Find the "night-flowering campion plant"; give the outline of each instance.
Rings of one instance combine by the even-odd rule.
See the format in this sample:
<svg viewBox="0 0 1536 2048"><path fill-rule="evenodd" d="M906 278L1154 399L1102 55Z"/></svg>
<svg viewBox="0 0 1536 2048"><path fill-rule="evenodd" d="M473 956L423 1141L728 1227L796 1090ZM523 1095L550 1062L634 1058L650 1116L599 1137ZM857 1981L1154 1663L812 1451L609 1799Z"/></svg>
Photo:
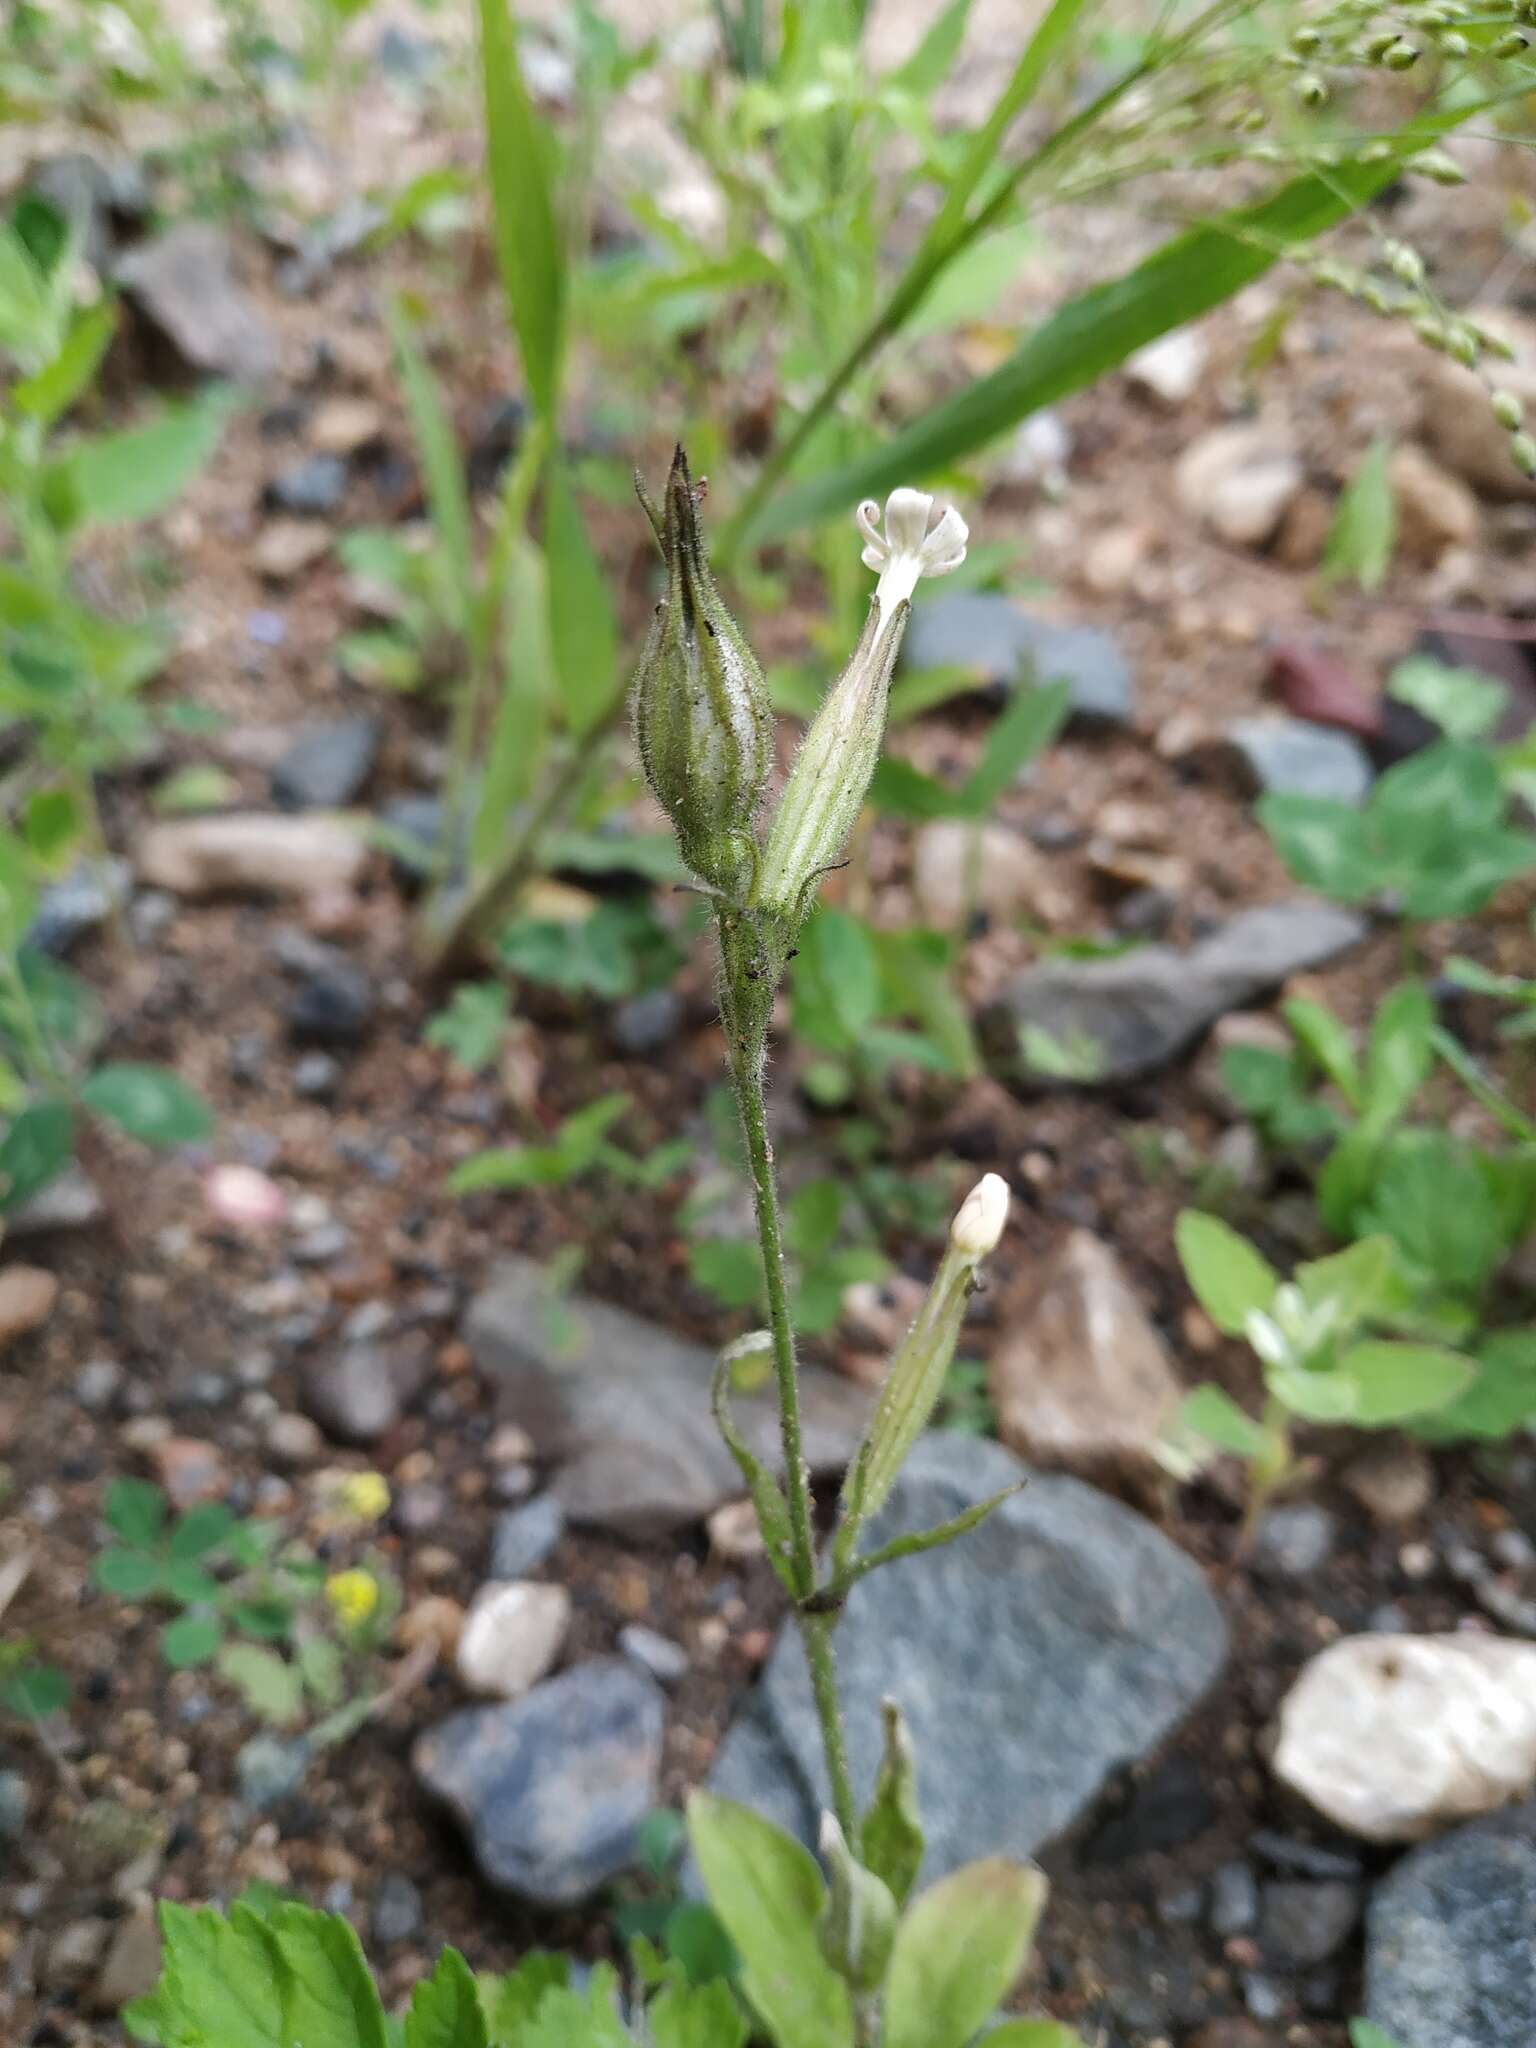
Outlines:
<svg viewBox="0 0 1536 2048"><path fill-rule="evenodd" d="M1001 1241L1010 1197L1002 1177L988 1173L962 1204L928 1297L891 1363L864 1437L848 1469L831 1538L818 1552L801 1431L796 1355L784 1271L780 1209L763 1099L764 1054L775 992L825 873L840 863L879 760L894 669L919 578L953 571L965 558L968 533L959 513L910 488L858 508L864 563L879 575L859 643L810 724L776 807L761 820L773 735L761 670L718 594L699 538L698 491L678 450L660 512L640 493L665 557L667 582L635 683L636 732L650 787L673 822L684 859L713 903L720 951L720 1004L755 1200L781 1424L782 1472L775 1473L750 1451L730 1419L731 1354L723 1357L713 1393L716 1417L752 1498L769 1559L791 1602L803 1640L824 1747L831 1801L821 1834L822 1872L806 1847L751 1811L700 1792L689 1805L692 1842L710 1899L743 1957L742 1990L778 2048L863 2048L863 2043L963 2045L984 2025L1021 1970L1045 1892L1038 1872L998 1858L951 1874L909 1904L923 1854L910 1743L898 1709L887 1703L884 1764L864 1812L856 1804L835 1681L833 1643L838 1617L857 1582L871 1571L950 1540L979 1523L1004 1496L980 1504L945 1525L861 1551L861 1541L937 1405L980 1265ZM1012 2047L1066 2048L1068 2032L1044 2021L1006 2029Z"/></svg>

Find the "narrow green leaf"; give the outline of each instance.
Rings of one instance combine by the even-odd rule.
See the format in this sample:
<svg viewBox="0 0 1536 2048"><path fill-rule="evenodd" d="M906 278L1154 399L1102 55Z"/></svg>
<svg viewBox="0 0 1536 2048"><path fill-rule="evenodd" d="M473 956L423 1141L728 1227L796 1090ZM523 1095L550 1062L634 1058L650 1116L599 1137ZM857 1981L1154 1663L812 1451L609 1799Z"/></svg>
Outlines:
<svg viewBox="0 0 1536 2048"><path fill-rule="evenodd" d="M441 1951L433 1975L416 1984L405 2025L404 2048L486 2048L490 2038L474 1975L458 1950L450 1947Z"/></svg>
<svg viewBox="0 0 1536 2048"><path fill-rule="evenodd" d="M1404 2048L1402 2044L1373 2023L1363 2018L1357 2018L1350 2022L1350 2048Z"/></svg>
<svg viewBox="0 0 1536 2048"><path fill-rule="evenodd" d="M513 812L533 793L545 764L545 737L556 692L554 658L550 640L549 594L544 560L537 548L520 535L513 541L508 565L502 691L493 716L478 807L471 831L470 866L477 874L490 866L506 840Z"/></svg>
<svg viewBox="0 0 1536 2048"><path fill-rule="evenodd" d="M886 75L884 84L925 100L946 79L963 42L972 0L949 0L949 4L928 29L911 55L899 66Z"/></svg>
<svg viewBox="0 0 1536 2048"><path fill-rule="evenodd" d="M114 1063L98 1068L79 1091L83 1105L114 1123L130 1135L158 1148L199 1142L211 1134L212 1116L206 1104L169 1069L138 1063Z"/></svg>
<svg viewBox="0 0 1536 2048"><path fill-rule="evenodd" d="M1277 1273L1249 1242L1218 1218L1193 1210L1181 1212L1176 1225L1176 1244L1189 1284L1216 1327L1227 1334L1242 1335L1250 1312L1269 1310L1280 1282Z"/></svg>
<svg viewBox="0 0 1536 2048"><path fill-rule="evenodd" d="M479 0L482 77L495 246L503 284L520 345L526 379L538 410L553 428L557 414L563 342L565 264L550 177L553 142L534 110L521 73L514 27L505 0Z"/></svg>
<svg viewBox="0 0 1536 2048"><path fill-rule="evenodd" d="M54 872L67 863L80 837L84 823L77 800L70 789L58 787L34 791L25 804L22 822L23 836L32 855L44 868Z"/></svg>
<svg viewBox="0 0 1536 2048"><path fill-rule="evenodd" d="M1008 708L989 733L980 762L962 787L961 796L967 816L984 818L1017 780L1025 767L1049 746L1065 723L1071 708L1071 688L1066 682L1049 682L1017 690Z"/></svg>
<svg viewBox="0 0 1536 2048"><path fill-rule="evenodd" d="M1351 1108L1359 1111L1364 1102L1364 1086L1348 1030L1336 1015L1323 1004L1308 998L1293 998L1282 1006L1282 1015L1300 1045L1339 1091Z"/></svg>
<svg viewBox="0 0 1536 2048"><path fill-rule="evenodd" d="M697 1791L687 1804L690 1839L710 1901L743 1958L742 1989L779 2048L853 2048L853 2016L847 1988L822 1957L816 1932L827 1891L815 1862L803 1845L746 1807Z"/></svg>
<svg viewBox="0 0 1536 2048"><path fill-rule="evenodd" d="M890 1698L883 1701L884 1749L872 1799L859 1827L858 1853L862 1862L887 1885L898 1906L904 1906L913 1889L926 1847L919 1813L911 1739L898 1704Z"/></svg>
<svg viewBox="0 0 1536 2048"><path fill-rule="evenodd" d="M1023 1489L1024 1481L994 1494L933 1528L900 1536L854 1562L851 1577L856 1580L891 1563L941 1547L974 1530L1005 1502Z"/></svg>
<svg viewBox="0 0 1536 2048"><path fill-rule="evenodd" d="M964 2048L1013 1988L1028 1957L1049 1887L1039 1870L996 1857L964 1867L923 1892L908 1909L900 1925L884 1990L882 2048Z"/></svg>
<svg viewBox="0 0 1536 2048"><path fill-rule="evenodd" d="M1366 1111L1380 1129L1393 1122L1406 1111L1432 1069L1436 1057L1434 1039L1436 1019L1433 1001L1421 983L1409 981L1391 991L1378 1008L1372 1024L1366 1060Z"/></svg>
<svg viewBox="0 0 1536 2048"><path fill-rule="evenodd" d="M1378 164L1345 163L1331 169L1326 178L1303 175L1254 206L1216 218L1171 240L1133 270L1072 300L1033 333L999 370L967 386L866 456L813 477L771 504L751 530L754 541L772 538L816 522L865 497L882 497L890 490L953 464L1033 413L1093 383L1140 347L1222 303L1271 267L1279 247L1309 240L1372 198L1400 172L1396 158Z"/></svg>
<svg viewBox="0 0 1536 2048"><path fill-rule="evenodd" d="M552 456L546 472L544 540L548 583L549 641L567 724L578 738L594 732L612 712L621 686L617 673L617 630L604 574L592 550L563 460Z"/></svg>
<svg viewBox="0 0 1536 2048"><path fill-rule="evenodd" d="M454 612L452 623L460 633L467 633L474 599L475 577L471 518L463 463L441 390L419 345L415 327L398 301L388 308L388 320L406 404L420 460L436 538L448 575Z"/></svg>
<svg viewBox="0 0 1536 2048"><path fill-rule="evenodd" d="M42 369L16 385L10 394L18 410L48 426L63 415L91 382L112 339L116 324L116 306L110 299L104 299L78 316L56 357Z"/></svg>
<svg viewBox="0 0 1536 2048"><path fill-rule="evenodd" d="M779 1481L748 1447L733 1423L729 1407L731 1360L723 1355L715 1370L712 1388L712 1406L716 1425L749 1490L770 1564L787 1592L793 1597L797 1592L794 1545L789 1510Z"/></svg>
<svg viewBox="0 0 1536 2048"><path fill-rule="evenodd" d="M1378 590L1390 567L1397 527L1396 497L1389 475L1391 444L1384 435L1375 436L1338 501L1326 540L1322 568L1325 579L1349 579L1368 594Z"/></svg>
<svg viewBox="0 0 1536 2048"><path fill-rule="evenodd" d="M1212 1385L1194 1388L1180 1406L1176 1423L1177 1430L1203 1439L1217 1448L1247 1459L1255 1458L1263 1450L1265 1439L1261 1426L1246 1414L1224 1391Z"/></svg>

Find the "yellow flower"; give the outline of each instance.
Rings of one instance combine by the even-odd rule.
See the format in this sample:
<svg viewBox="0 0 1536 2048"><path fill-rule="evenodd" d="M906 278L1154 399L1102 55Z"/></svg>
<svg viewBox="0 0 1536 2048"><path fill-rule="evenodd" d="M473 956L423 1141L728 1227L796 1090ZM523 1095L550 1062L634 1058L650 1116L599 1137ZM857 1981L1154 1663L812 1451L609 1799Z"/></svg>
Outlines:
<svg viewBox="0 0 1536 2048"><path fill-rule="evenodd" d="M340 1499L348 1514L360 1521L376 1522L388 1511L391 1499L389 1487L385 1479L378 1472L366 1472L347 1476L340 1489Z"/></svg>
<svg viewBox="0 0 1536 2048"><path fill-rule="evenodd" d="M353 1568L331 1575L325 1583L325 1595L339 1621L346 1627L357 1628L371 1617L379 1605L380 1587L374 1576L365 1570Z"/></svg>

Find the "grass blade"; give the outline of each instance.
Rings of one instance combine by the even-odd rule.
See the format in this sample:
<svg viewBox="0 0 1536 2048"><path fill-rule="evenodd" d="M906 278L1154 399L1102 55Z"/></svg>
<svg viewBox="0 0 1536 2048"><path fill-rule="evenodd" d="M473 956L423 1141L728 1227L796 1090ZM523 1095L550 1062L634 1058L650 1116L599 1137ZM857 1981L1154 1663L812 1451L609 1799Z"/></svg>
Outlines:
<svg viewBox="0 0 1536 2048"><path fill-rule="evenodd" d="M550 173L554 142L532 106L519 65L515 33L505 0L479 0L482 73L495 250L534 405L548 423L555 419L561 374L566 276Z"/></svg>
<svg viewBox="0 0 1536 2048"><path fill-rule="evenodd" d="M413 323L398 302L389 308L389 325L437 539L450 582L456 630L469 632L474 601L474 568L470 510L462 458L439 386L418 343Z"/></svg>

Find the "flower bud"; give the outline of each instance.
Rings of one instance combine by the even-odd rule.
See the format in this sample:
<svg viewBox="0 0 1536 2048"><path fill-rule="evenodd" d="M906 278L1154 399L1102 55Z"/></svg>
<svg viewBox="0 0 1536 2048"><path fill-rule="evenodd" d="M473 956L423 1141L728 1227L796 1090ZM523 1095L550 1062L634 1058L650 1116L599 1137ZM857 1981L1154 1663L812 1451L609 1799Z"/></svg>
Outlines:
<svg viewBox="0 0 1536 2048"><path fill-rule="evenodd" d="M1524 431L1513 434L1509 443L1510 455L1516 466L1524 475L1536 477L1536 439Z"/></svg>
<svg viewBox="0 0 1536 2048"><path fill-rule="evenodd" d="M835 1817L829 1812L822 1813L820 1845L828 1879L828 1892L818 1925L818 1940L824 1957L856 1994L867 1996L881 1987L892 1952L898 1919L896 1903L888 1886L855 1858Z"/></svg>
<svg viewBox="0 0 1536 2048"><path fill-rule="evenodd" d="M1010 1192L1006 1181L997 1173L988 1173L970 1192L953 1220L950 1235L952 1246L963 1256L977 1262L996 1249L1005 1228L1010 1202Z"/></svg>
<svg viewBox="0 0 1536 2048"><path fill-rule="evenodd" d="M755 818L771 760L773 725L767 688L758 662L719 595L705 558L697 522L697 500L682 447L674 455L661 514L650 504L637 478L637 488L666 560L667 593L657 610L635 682L635 715L637 744L651 789L673 822L683 859L701 881L735 899L749 891L756 866Z"/></svg>
<svg viewBox="0 0 1536 2048"><path fill-rule="evenodd" d="M964 560L969 532L958 513L949 507L929 531L933 500L925 494L902 488L888 498L882 535L877 504L866 500L856 515L866 542L862 559L881 574L861 638L844 673L828 694L810 725L770 827L761 866L757 900L795 929L803 917L817 878L840 860L877 764L884 733L891 678L910 610L909 599L922 575L945 575Z"/></svg>
<svg viewBox="0 0 1536 2048"><path fill-rule="evenodd" d="M1420 54L1419 49L1405 40L1398 39L1387 48L1382 57L1381 61L1387 69L1401 72L1409 69L1418 62Z"/></svg>
<svg viewBox="0 0 1536 2048"><path fill-rule="evenodd" d="M1524 418L1524 407L1520 398L1513 392L1503 389L1493 391L1491 398L1492 411L1499 425L1512 432L1518 431L1522 426Z"/></svg>

